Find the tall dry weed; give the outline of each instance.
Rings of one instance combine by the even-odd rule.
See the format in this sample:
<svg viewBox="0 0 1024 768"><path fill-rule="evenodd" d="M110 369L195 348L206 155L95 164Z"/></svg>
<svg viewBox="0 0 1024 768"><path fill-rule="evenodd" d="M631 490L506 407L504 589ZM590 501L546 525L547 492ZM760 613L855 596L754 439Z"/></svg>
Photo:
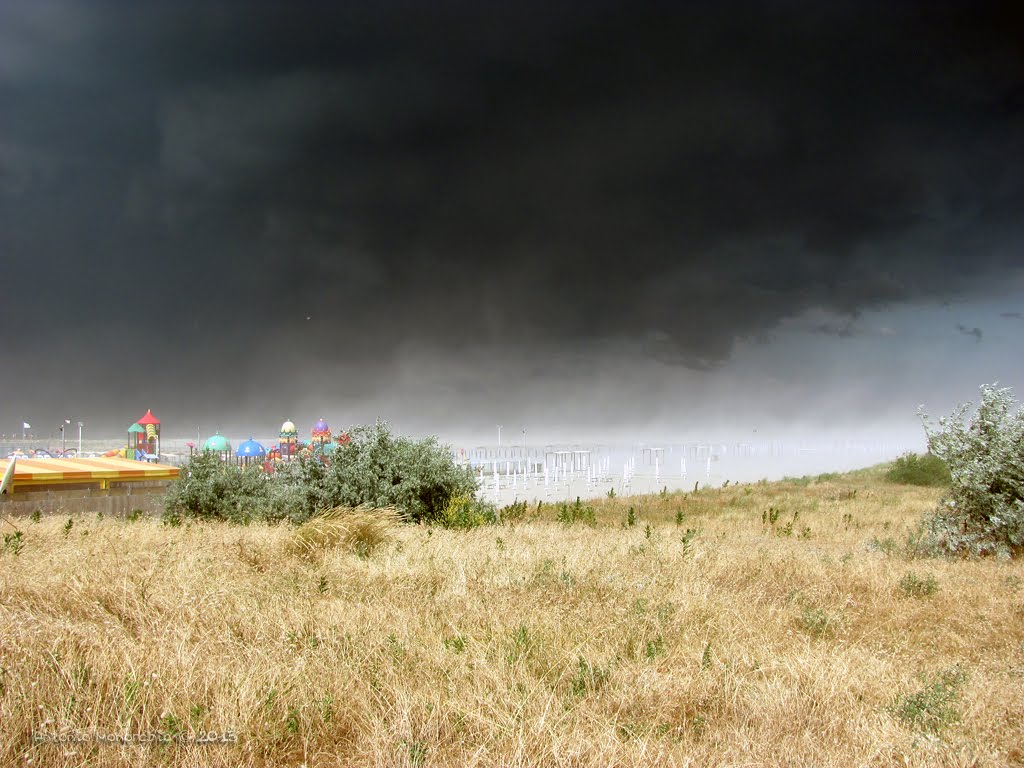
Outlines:
<svg viewBox="0 0 1024 768"><path fill-rule="evenodd" d="M295 530L290 541L291 551L307 559L315 558L332 549L345 548L362 557L367 557L393 539L395 529L400 523L400 517L395 507L376 507L366 506L354 507L339 506L314 516Z"/></svg>

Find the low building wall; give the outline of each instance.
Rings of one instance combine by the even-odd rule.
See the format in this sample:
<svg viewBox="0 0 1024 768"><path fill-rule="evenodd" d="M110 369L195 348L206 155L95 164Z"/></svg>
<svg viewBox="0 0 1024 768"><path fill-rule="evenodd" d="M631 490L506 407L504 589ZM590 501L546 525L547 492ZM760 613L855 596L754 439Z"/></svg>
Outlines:
<svg viewBox="0 0 1024 768"><path fill-rule="evenodd" d="M39 491L28 491L0 496L0 514L9 517L28 517L38 511L42 515L55 515L64 516L101 514L105 516L126 517L138 508L147 514L160 514L163 510L163 501L168 483L138 483L101 490L88 488L82 489L66 489Z"/></svg>

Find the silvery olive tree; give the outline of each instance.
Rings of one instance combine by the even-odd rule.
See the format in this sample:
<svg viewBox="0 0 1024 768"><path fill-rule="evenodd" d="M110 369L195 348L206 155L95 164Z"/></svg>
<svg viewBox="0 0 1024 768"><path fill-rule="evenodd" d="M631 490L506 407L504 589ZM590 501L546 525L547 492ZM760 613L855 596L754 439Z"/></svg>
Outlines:
<svg viewBox="0 0 1024 768"><path fill-rule="evenodd" d="M951 490L937 510L925 520L925 540L933 551L951 555L972 556L996 555L1002 557L1019 556L1024 550L1024 413L1007 388L987 385L981 387L981 401L971 417L972 403L964 404L934 424L923 411L919 412L927 434L929 450L947 463L951 476Z"/></svg>
<svg viewBox="0 0 1024 768"><path fill-rule="evenodd" d="M333 453L324 480L325 493L336 504L356 505L366 503L382 506L395 506L405 519L416 522L439 522L450 500L459 497L473 498L477 489L477 482L470 468L456 463L449 447L438 442L436 438L414 439L393 434L386 423L380 422L373 425L357 426L348 431L349 440Z"/></svg>

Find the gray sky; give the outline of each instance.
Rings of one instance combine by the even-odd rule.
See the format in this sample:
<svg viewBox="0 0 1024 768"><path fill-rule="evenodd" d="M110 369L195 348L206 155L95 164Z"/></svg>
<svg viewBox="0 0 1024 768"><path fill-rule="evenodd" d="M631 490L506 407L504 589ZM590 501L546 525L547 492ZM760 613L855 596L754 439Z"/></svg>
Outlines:
<svg viewBox="0 0 1024 768"><path fill-rule="evenodd" d="M215 428L266 433L290 416L303 426L322 414L338 425L384 418L405 429L449 435L491 434L497 422L552 435L768 428L912 429L918 402L941 414L988 382L1021 383L1024 299L1024 15L1019 4L987 2L540 3L424 2L325 3L6 0L0 6L0 233L5 341L0 350L0 423L10 432L26 419L43 431L66 415L113 434L151 407L174 435Z"/></svg>

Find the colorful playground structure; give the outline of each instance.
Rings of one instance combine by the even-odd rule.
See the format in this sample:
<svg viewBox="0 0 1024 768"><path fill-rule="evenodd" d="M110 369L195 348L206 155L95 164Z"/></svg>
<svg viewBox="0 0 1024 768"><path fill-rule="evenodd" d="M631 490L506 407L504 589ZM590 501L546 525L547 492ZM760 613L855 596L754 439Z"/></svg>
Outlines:
<svg viewBox="0 0 1024 768"><path fill-rule="evenodd" d="M313 457L325 461L337 450L338 446L349 442L350 438L346 431L334 436L325 418L320 418L314 424L310 432L311 438L308 442L300 441L298 430L291 420L283 421L279 432L277 444L266 447L252 437L241 443L233 450L230 440L216 432L203 443L201 451L219 454L224 462L233 461L241 465L262 462L265 469L272 470L276 463L290 461L298 457Z"/></svg>
<svg viewBox="0 0 1024 768"><path fill-rule="evenodd" d="M124 448L111 450L102 455L107 458L119 456L123 458L155 463L159 462L160 454L160 430L161 422L152 413L151 409L147 409L146 414L128 428L128 443Z"/></svg>
<svg viewBox="0 0 1024 768"><path fill-rule="evenodd" d="M218 454L223 461L247 465L253 463L261 463L270 471L276 463L290 461L298 457L313 457L326 462L339 446L348 443L351 437L344 431L335 435L325 419L321 417L312 425L309 441L300 440L297 426L290 420L284 421L280 427L277 443L268 447L251 437L234 448L227 437L217 432L210 436L199 446L192 442L186 443L191 454L206 452ZM160 435L161 423L150 408L146 413L128 428L128 443L122 448L114 449L103 454L104 458L120 458L152 463L160 462Z"/></svg>
<svg viewBox="0 0 1024 768"><path fill-rule="evenodd" d="M294 423L287 419L282 425L279 435L279 443L277 447L271 449L271 457L279 459L290 459L296 455L299 446L298 431Z"/></svg>

